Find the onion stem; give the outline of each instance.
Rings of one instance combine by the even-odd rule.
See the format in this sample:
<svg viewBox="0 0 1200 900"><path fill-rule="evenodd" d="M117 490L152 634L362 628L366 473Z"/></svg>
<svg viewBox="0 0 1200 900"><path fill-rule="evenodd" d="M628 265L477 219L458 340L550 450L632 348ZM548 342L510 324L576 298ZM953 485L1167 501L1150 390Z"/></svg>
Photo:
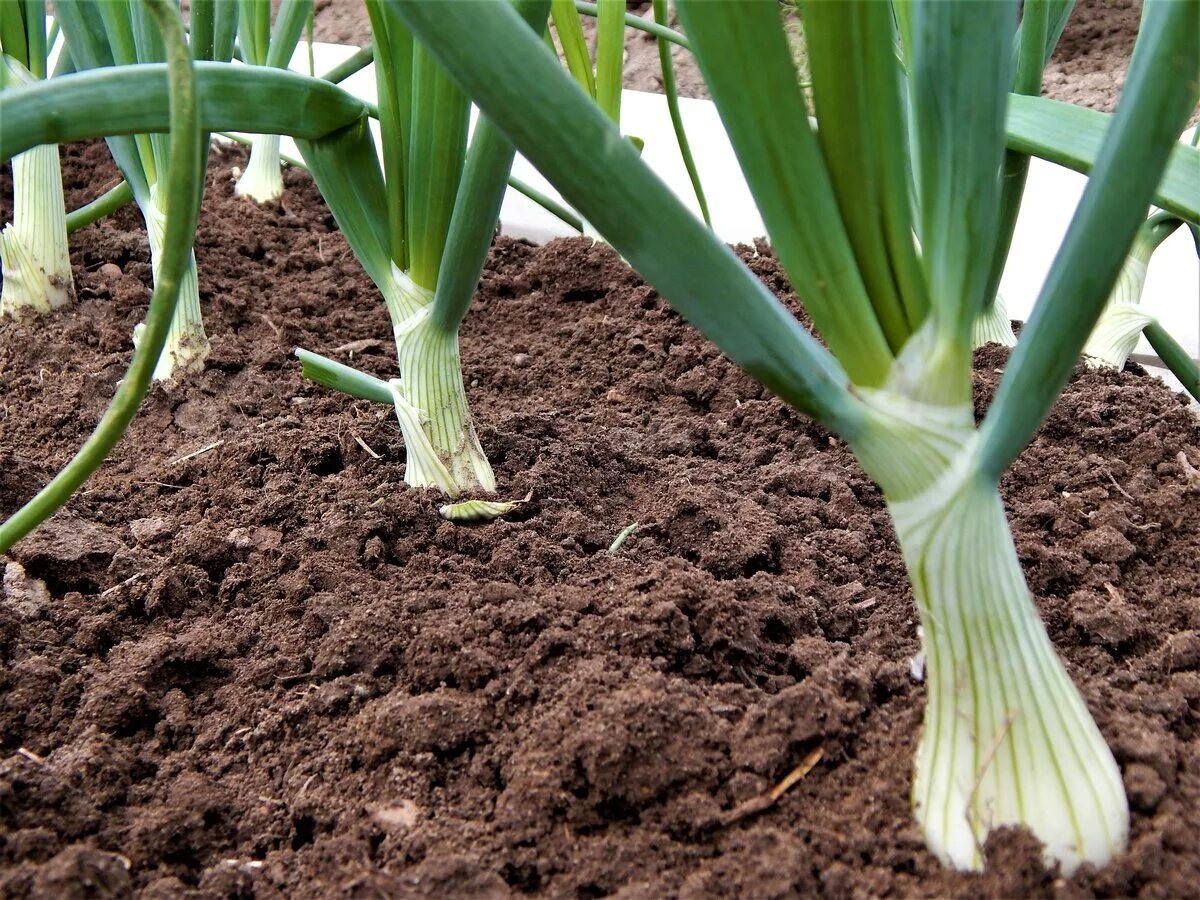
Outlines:
<svg viewBox="0 0 1200 900"><path fill-rule="evenodd" d="M979 438L970 404L942 406L917 400L889 388L863 392L875 418L850 445L884 492L917 603L928 693L912 795L915 814L930 848L945 863L961 869L982 869L982 848L989 832L1004 825L1023 825L1045 844L1046 861L1059 861L1067 875L1084 862L1102 865L1123 848L1128 832L1128 811L1120 771L1083 701L1058 658L1031 600L996 485L979 472Z"/></svg>
<svg viewBox="0 0 1200 900"><path fill-rule="evenodd" d="M210 345L204 329L199 298L197 269L194 252L189 248L187 263L180 282L179 295L172 318L165 347L159 357L154 372L155 380L168 381L181 372L201 371L210 350ZM144 210L151 255L152 271L156 284L159 277L166 233L167 214L163 206L164 198L159 185L151 186L150 199ZM134 333L135 345L142 342L146 326L144 322L136 327Z"/></svg>
<svg viewBox="0 0 1200 900"><path fill-rule="evenodd" d="M275 134L252 135L250 142L250 154L246 169L236 183L235 194L248 197L258 203L264 203L275 200L283 193L283 183L281 174L280 143L280 136Z"/></svg>
<svg viewBox="0 0 1200 900"><path fill-rule="evenodd" d="M1017 338L1013 331L1006 304L1002 296L996 291L993 299L976 318L973 325L972 343L975 349L993 342L1006 347L1016 346Z"/></svg>
<svg viewBox="0 0 1200 900"><path fill-rule="evenodd" d="M414 487L437 487L452 498L473 490L494 491L496 487L494 474L479 441L468 406L461 370L457 326L452 329L438 328L432 314L433 293L420 288L406 274L396 271L397 295L404 298L397 308L413 311L394 327L400 378L392 383L397 394L396 409L405 438L408 460L404 481Z"/></svg>
<svg viewBox="0 0 1200 900"><path fill-rule="evenodd" d="M1106 305L1087 340L1082 352L1085 364L1093 368L1123 369L1128 358L1135 348L1145 328L1157 320L1139 307L1150 260L1155 250L1182 222L1169 214L1160 212L1149 218L1141 227L1127 258L1118 275Z"/></svg>
<svg viewBox="0 0 1200 900"><path fill-rule="evenodd" d="M13 222L0 233L0 258L3 262L3 289L0 295L0 314L20 317L29 313L42 314L69 305L75 294L68 249L66 219L57 144L37 146L14 157L12 162L14 194Z"/></svg>

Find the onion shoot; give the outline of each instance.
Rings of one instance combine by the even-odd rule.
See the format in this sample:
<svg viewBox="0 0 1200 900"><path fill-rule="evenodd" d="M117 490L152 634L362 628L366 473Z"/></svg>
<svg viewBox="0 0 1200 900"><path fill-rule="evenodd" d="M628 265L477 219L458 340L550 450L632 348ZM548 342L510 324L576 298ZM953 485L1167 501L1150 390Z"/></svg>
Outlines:
<svg viewBox="0 0 1200 900"><path fill-rule="evenodd" d="M1062 247L982 424L976 425L972 399L971 353L974 321L994 294L995 260L1007 256L1005 152L1017 1L899 0L894 4L808 2L802 7L819 133L812 128L775 0L679 0L680 18L781 262L823 341L822 345L646 168L604 115L578 91L502 3L471 7L388 0L389 5L564 196L681 314L773 392L843 437L884 494L915 595L928 670L925 721L917 755L912 802L928 846L946 865L981 869L987 833L1003 825L1023 825L1044 843L1046 858L1070 873L1083 863L1102 865L1123 849L1128 835L1128 810L1119 768L1039 620L1013 544L998 487L1001 475L1037 430L1066 381L1103 306L1194 103L1194 74L1200 67L1200 4L1149 0L1118 112L1061 139L1093 172ZM1039 65L1052 46L1058 11L1025 3ZM492 53L476 54L469 37L480 29L490 35ZM905 69L895 65L897 40L904 46Z"/></svg>
<svg viewBox="0 0 1200 900"><path fill-rule="evenodd" d="M95 4L74 0L64 0L55 6L77 70L160 62L166 57L165 49L149 22L149 11L143 4L122 0ZM111 152L145 220L153 272L157 275L161 268L166 222L171 212L164 206L169 195L163 188L172 162L167 139L161 134L116 135L106 138ZM202 368L211 348L203 325L194 252L190 252L166 344L154 367L154 380L169 381ZM232 55L236 6L212 1L195 4L191 49L195 57L228 60ZM145 325L136 327L133 337L136 345L142 338Z"/></svg>
<svg viewBox="0 0 1200 900"><path fill-rule="evenodd" d="M66 214L57 145L49 144L29 149L12 160L14 200L13 219L0 233L0 260L3 270L3 288L0 294L0 314L16 317L47 313L72 303L75 293L68 248ZM8 0L0 5L0 83L27 83L47 77L46 9L44 0Z"/></svg>
<svg viewBox="0 0 1200 900"><path fill-rule="evenodd" d="M312 0L284 0L280 4L273 29L270 22L271 0L237 0L239 17L238 33L244 62L252 65L286 68L303 32L305 23L312 12ZM283 192L280 153L280 136L275 134L252 135L248 164L235 186L235 192L260 203L276 200Z"/></svg>

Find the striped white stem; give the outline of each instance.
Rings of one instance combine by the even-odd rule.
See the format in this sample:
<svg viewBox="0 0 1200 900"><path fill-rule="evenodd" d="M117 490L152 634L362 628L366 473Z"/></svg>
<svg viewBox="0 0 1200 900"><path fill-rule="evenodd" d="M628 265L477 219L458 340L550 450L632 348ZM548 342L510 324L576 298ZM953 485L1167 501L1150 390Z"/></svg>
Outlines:
<svg viewBox="0 0 1200 900"><path fill-rule="evenodd" d="M28 314L42 314L68 305L75 297L68 247L65 207L57 145L41 145L16 155L12 161L14 197L13 220L0 234L0 257L2 261L3 287L0 297L0 313L16 317Z"/></svg>
<svg viewBox="0 0 1200 900"><path fill-rule="evenodd" d="M1046 860L1060 862L1066 874L1085 862L1102 865L1124 846L1128 830L1128 812L1120 771L1083 701L1053 649L1026 586L997 489L975 474L976 435L970 406L938 407L885 390L863 393L878 416L878 426L854 441L856 455L885 492L918 607L927 672L927 701L912 793L915 814L931 850L946 863L965 870L982 868L981 848L989 832L1004 825L1024 825L1044 843Z"/></svg>
<svg viewBox="0 0 1200 900"><path fill-rule="evenodd" d="M406 452L406 465L405 482L414 487L436 487L451 496L457 496L457 487L446 466L431 443L426 428L430 419L421 410L408 401L401 379L394 379L388 382L397 416L405 442Z"/></svg>
<svg viewBox="0 0 1200 900"><path fill-rule="evenodd" d="M179 372L200 371L210 351L210 345L204 330L198 294L198 279L194 252L189 251L189 262L181 281L179 296L165 346L156 366L153 377L161 381L169 381ZM166 216L161 204L159 188L156 184L151 188L150 201L143 210L150 247L153 276L157 282L161 254L165 238ZM139 324L134 333L135 346L140 339L144 326Z"/></svg>
<svg viewBox="0 0 1200 900"><path fill-rule="evenodd" d="M435 327L429 314L433 293L414 284L408 276L397 271L393 273L397 297L393 299L401 309L416 309L394 327L401 378L392 392L399 390L407 410L397 403L397 413L405 437L407 456L405 482L415 487L437 487L450 497L475 490L494 491L496 486L493 472L476 434L466 397L461 370L457 332L448 332Z"/></svg>
<svg viewBox="0 0 1200 900"><path fill-rule="evenodd" d="M997 293L993 303L976 318L973 327L973 345L976 349L989 343L994 343L1009 347L1016 346L1017 340L1009 316L1006 304L1001 295Z"/></svg>
<svg viewBox="0 0 1200 900"><path fill-rule="evenodd" d="M1111 293L1109 301L1083 349L1084 362L1092 368L1109 368L1122 369L1129 355L1135 348L1145 327L1155 321L1154 317L1143 311L1139 306L1146 278L1148 260L1139 257L1136 243L1134 251L1126 260Z"/></svg>
<svg viewBox="0 0 1200 900"><path fill-rule="evenodd" d="M275 200L283 193L280 156L280 136L273 134L260 134L251 136L249 160L246 169L235 185L235 194L246 196L259 203L263 203Z"/></svg>

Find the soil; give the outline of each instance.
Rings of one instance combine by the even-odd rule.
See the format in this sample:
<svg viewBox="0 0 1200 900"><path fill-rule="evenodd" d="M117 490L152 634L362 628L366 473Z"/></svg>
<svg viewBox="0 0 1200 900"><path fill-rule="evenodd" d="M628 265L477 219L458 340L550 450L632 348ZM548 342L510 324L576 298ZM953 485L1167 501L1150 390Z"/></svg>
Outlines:
<svg viewBox="0 0 1200 900"><path fill-rule="evenodd" d="M457 528L437 517L438 496L404 487L402 438L391 411L305 384L289 351L300 344L386 376L395 364L385 310L304 173L288 170L283 200L261 209L231 193L242 150L214 153L196 250L212 357L204 373L150 394L130 433L79 496L0 564L0 897L436 897L1195 897L1200 895L1200 476L1200 422L1183 399L1137 369L1110 375L1078 371L1042 431L1002 483L1019 552L1047 626L1123 769L1133 811L1131 848L1109 867L1064 879L1042 867L1036 842L1020 831L993 836L983 876L946 872L924 847L906 800L925 691L909 672L918 643L912 598L880 495L839 441L766 394L683 322L605 246L574 238L539 246L497 238L461 340L470 401L504 495L536 498L505 522ZM145 232L132 206L71 238L80 304L43 320L0 328L0 516L28 498L85 438L122 376L151 284ZM65 147L68 205L79 205L117 177L102 145ZM769 247L738 248L765 284L796 305ZM977 359L978 402L986 404L1006 355L989 347ZM758 798L807 759L815 766L772 806ZM606 549L623 527L640 524L616 554Z"/></svg>
<svg viewBox="0 0 1200 900"><path fill-rule="evenodd" d="M1125 76L1140 21L1142 0L1079 0L1043 77L1043 96L1111 112L1115 107ZM365 46L370 40L369 21L362 0L316 0L314 33L317 40ZM661 73L656 40L643 32L628 30L626 40L625 88L653 92L662 92ZM685 49L674 47L672 53L680 97L708 97L708 93L693 57ZM649 2L628 2L629 10L653 20ZM680 27L672 9L672 27Z"/></svg>

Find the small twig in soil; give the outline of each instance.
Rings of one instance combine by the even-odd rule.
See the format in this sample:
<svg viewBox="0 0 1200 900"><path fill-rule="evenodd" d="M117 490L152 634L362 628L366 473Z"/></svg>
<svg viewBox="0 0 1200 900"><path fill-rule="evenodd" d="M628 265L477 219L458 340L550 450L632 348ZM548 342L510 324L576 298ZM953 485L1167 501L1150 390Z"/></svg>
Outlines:
<svg viewBox="0 0 1200 900"><path fill-rule="evenodd" d="M380 349L383 345L379 339L361 339L341 345L332 349L329 353L347 353L351 355L362 352L369 349Z"/></svg>
<svg viewBox="0 0 1200 900"><path fill-rule="evenodd" d="M626 541L639 527L639 523L635 522L622 529L608 548L608 552L613 554L617 553Z"/></svg>
<svg viewBox="0 0 1200 900"><path fill-rule="evenodd" d="M25 758L32 762L39 764L44 764L44 758L32 751L24 747L21 747L16 750L16 754Z"/></svg>
<svg viewBox="0 0 1200 900"><path fill-rule="evenodd" d="M103 598L143 577L147 573L143 572L138 572L121 582L101 592L100 597Z"/></svg>
<svg viewBox="0 0 1200 900"><path fill-rule="evenodd" d="M192 452L169 461L168 465L175 465L189 460L211 451L223 445L226 442L222 439L212 443Z"/></svg>
<svg viewBox="0 0 1200 900"><path fill-rule="evenodd" d="M305 672L304 673L285 675L276 675L276 682L282 686L289 687L320 676L318 672Z"/></svg>
<svg viewBox="0 0 1200 900"><path fill-rule="evenodd" d="M375 451L356 433L352 431L352 435L356 443L371 457L377 461L383 457Z"/></svg>
<svg viewBox="0 0 1200 900"><path fill-rule="evenodd" d="M1124 489L1121 486L1111 472L1107 468L1102 466L1101 468L1107 476L1119 493L1131 501L1136 502L1135 498Z"/></svg>
<svg viewBox="0 0 1200 900"><path fill-rule="evenodd" d="M782 796L809 773L823 757L823 748L817 747L806 756L803 761L773 788L768 792L746 800L723 816L722 824L727 826L749 816L755 815L768 809L777 803Z"/></svg>
<svg viewBox="0 0 1200 900"><path fill-rule="evenodd" d="M296 798L298 799L307 789L317 776L317 773L312 773L306 780L297 793Z"/></svg>
<svg viewBox="0 0 1200 900"><path fill-rule="evenodd" d="M261 318L274 334L277 339L282 336L282 330L265 314L260 313Z"/></svg>

